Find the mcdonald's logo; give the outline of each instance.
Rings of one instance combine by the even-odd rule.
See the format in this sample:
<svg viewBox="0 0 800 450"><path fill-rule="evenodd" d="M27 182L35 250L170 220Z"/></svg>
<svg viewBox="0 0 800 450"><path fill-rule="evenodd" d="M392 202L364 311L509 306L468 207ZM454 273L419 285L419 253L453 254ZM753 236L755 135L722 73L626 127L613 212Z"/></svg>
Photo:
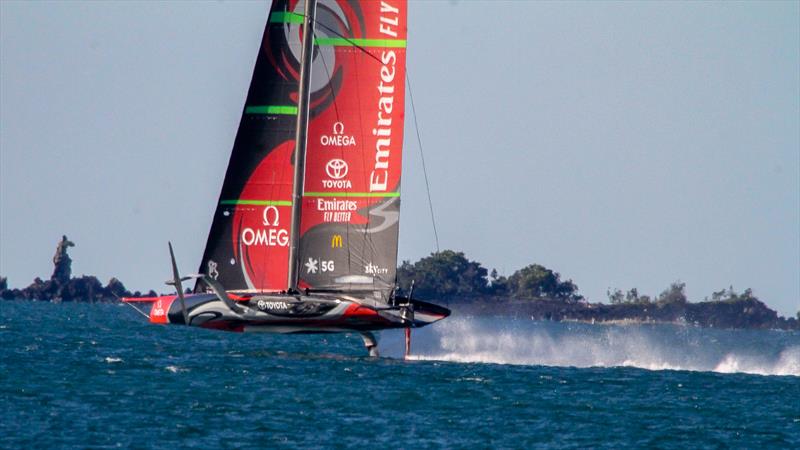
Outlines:
<svg viewBox="0 0 800 450"><path fill-rule="evenodd" d="M342 248L343 244L343 241L342 236L337 234L338 235L333 235L331 241L331 248Z"/></svg>

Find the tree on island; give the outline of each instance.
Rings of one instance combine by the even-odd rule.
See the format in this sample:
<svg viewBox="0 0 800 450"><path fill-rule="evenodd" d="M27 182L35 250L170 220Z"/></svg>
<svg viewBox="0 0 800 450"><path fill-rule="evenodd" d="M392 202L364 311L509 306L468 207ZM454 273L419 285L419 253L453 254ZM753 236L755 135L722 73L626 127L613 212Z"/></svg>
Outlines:
<svg viewBox="0 0 800 450"><path fill-rule="evenodd" d="M620 304L625 303L625 296L622 290L617 288L613 289L609 288L606 293L610 303L613 304Z"/></svg>
<svg viewBox="0 0 800 450"><path fill-rule="evenodd" d="M650 304L652 301L651 297L647 295L640 295L637 288L632 288L625 293L621 289L607 290L607 296L611 304Z"/></svg>
<svg viewBox="0 0 800 450"><path fill-rule="evenodd" d="M656 304L686 304L688 301L685 292L685 283L679 281L674 282L665 290L659 295Z"/></svg>
<svg viewBox="0 0 800 450"><path fill-rule="evenodd" d="M472 296L489 293L488 271L477 262L468 260L463 252L457 252L450 250L445 250L421 259L412 264L408 261L403 261L397 271L397 283L404 289L408 289L414 280L415 292L422 297L435 298L452 298L458 296Z"/></svg>
<svg viewBox="0 0 800 450"><path fill-rule="evenodd" d="M706 296L702 302L709 303L726 303L730 304L743 303L763 303L754 294L752 288L747 288L741 293L737 292L731 285L729 288L713 292L710 297ZM639 294L637 288L633 288L626 292L616 288L607 290L607 296L611 305L634 304L651 304L653 300L648 296ZM673 283L656 298L655 304L660 306L671 305L684 305L689 302L685 293L685 283L677 281Z"/></svg>
<svg viewBox="0 0 800 450"><path fill-rule="evenodd" d="M712 293L710 301L731 302L745 301L750 300L757 300L751 288L747 288L744 292L740 294L733 289L733 286L729 286L729 288L718 291ZM709 301L707 296L704 301Z"/></svg>
<svg viewBox="0 0 800 450"><path fill-rule="evenodd" d="M632 288L625 293L621 290L617 288L607 290L607 296L610 303L615 305L624 304L648 304L652 303L651 297L647 295L640 295L637 288ZM670 284L670 286L659 294L656 299L655 303L659 305L676 304L686 304L688 301L685 292L685 282L677 281Z"/></svg>
<svg viewBox="0 0 800 450"><path fill-rule="evenodd" d="M531 264L517 271L508 278L506 294L516 297L523 298L547 298L570 301L582 300L583 296L577 294L578 287L571 280L563 281L560 280L560 274L538 264Z"/></svg>
<svg viewBox="0 0 800 450"><path fill-rule="evenodd" d="M424 298L436 298L455 299L459 297L472 298L482 295L509 296L519 298L546 298L567 301L575 301L584 299L577 292L578 288L571 280L561 281L560 274L538 264L532 264L515 272L509 278L498 276L496 269L490 273L478 262L469 260L463 252L445 250L421 259L413 264L404 260L397 272L398 285L407 291L413 279L415 283L415 293Z"/></svg>

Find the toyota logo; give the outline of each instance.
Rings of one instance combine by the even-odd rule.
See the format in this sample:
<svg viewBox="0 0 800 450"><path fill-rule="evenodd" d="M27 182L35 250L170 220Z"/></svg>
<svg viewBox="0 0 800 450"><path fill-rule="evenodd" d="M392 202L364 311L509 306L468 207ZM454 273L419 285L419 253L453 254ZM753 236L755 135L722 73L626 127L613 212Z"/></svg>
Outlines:
<svg viewBox="0 0 800 450"><path fill-rule="evenodd" d="M339 159L332 159L327 163L325 168L327 175L331 178L336 180L344 178L348 172L348 167L347 163L343 160Z"/></svg>

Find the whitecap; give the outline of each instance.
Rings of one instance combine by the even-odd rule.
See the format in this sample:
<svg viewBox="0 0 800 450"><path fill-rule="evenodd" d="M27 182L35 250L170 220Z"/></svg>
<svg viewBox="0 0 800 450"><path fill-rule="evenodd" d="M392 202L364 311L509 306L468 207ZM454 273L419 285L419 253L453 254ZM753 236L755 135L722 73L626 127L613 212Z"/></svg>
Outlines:
<svg viewBox="0 0 800 450"><path fill-rule="evenodd" d="M484 383L488 382L485 378L479 377L461 377L463 378L459 378L455 381L462 381L473 382Z"/></svg>

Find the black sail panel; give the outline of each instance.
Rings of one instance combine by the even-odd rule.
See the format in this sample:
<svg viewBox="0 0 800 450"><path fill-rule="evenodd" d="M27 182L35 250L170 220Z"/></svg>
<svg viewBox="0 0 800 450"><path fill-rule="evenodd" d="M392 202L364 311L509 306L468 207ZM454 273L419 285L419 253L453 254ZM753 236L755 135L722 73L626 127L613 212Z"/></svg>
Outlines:
<svg viewBox="0 0 800 450"><path fill-rule="evenodd" d="M287 288L287 265L291 208L294 138L297 116L297 101L300 34L289 27L302 22L302 16L291 13L297 1L274 1L269 14L220 196L216 206L211 227L199 271L216 279L228 290L280 291ZM195 290L204 290L203 282L199 282Z"/></svg>

